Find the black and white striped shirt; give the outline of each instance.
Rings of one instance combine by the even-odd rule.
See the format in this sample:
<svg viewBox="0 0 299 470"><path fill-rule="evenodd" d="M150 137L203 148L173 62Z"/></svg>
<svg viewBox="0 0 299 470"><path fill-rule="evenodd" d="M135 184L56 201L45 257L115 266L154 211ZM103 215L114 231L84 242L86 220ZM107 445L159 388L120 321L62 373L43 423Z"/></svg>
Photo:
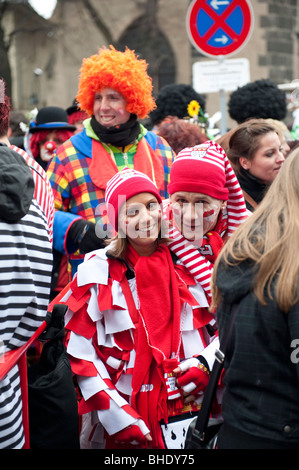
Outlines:
<svg viewBox="0 0 299 470"><path fill-rule="evenodd" d="M50 239L48 223L44 213L37 201L33 198L29 211L22 219L15 223L8 223L0 219L0 353L15 349L26 343L45 319L49 300L52 266L52 245ZM24 436L22 420L22 405L18 367L14 366L0 384L0 449L22 448L24 444Z"/></svg>

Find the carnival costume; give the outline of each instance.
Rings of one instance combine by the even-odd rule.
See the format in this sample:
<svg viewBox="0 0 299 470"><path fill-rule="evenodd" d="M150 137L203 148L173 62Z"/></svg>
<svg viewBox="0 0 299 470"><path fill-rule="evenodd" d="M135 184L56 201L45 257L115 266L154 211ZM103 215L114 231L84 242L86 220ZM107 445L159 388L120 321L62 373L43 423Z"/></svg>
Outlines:
<svg viewBox="0 0 299 470"><path fill-rule="evenodd" d="M83 254L91 250L84 251L81 242L87 227L89 233L96 222L104 233L102 238L112 236L107 229L107 221L104 197L107 182L115 174L125 167L134 168L147 174L157 186L163 199L169 196L167 190L170 168L175 154L165 140L154 133L145 129L137 120L145 117L156 106L152 97L152 82L146 71L147 65L144 60L137 59L133 51L127 49L124 53L116 51L111 45L110 49L101 49L98 54L84 60L82 65L77 98L81 109L87 112L91 117L84 121L84 130L74 136L58 148L48 168L48 175L53 189L56 210L54 224L54 247L63 254L67 254L72 264L72 274L76 271L77 266L83 259ZM129 121L113 128L105 128L98 123L93 116L94 94L106 87L117 89L127 100L127 109L131 114ZM73 225L78 221L82 220L83 231L76 237L71 237ZM102 246L100 238L93 237L98 247ZM83 220L90 223L84 225Z"/></svg>
<svg viewBox="0 0 299 470"><path fill-rule="evenodd" d="M80 392L79 412L83 417L82 447L120 448L123 436L128 440L134 426L139 428L141 435L151 432L152 440L148 445L152 448L165 448L161 427L161 423L167 423L171 417L197 410L202 397L200 393L196 404L184 407L182 391L170 385L168 374L184 359L195 357L203 358L211 340L207 327L214 317L206 310L207 303L201 288L185 269L175 271L170 252L165 244L160 244L151 256L140 256L129 243L123 259L115 258L109 252L114 245L87 254L72 282L60 301L67 304L68 310L66 315L67 349ZM105 200L113 204L110 189L128 197L134 193L149 192L148 186L142 186L139 180L129 188L127 178L119 189L113 183L122 176L122 171L108 183ZM208 371L201 362L202 386L203 392L208 380ZM161 202L159 193L156 188L152 191ZM151 181L146 176L142 175L143 180ZM141 180L140 173L133 170ZM141 446L147 446L145 440Z"/></svg>
<svg viewBox="0 0 299 470"><path fill-rule="evenodd" d="M172 166L170 174L169 193L172 194L178 191L185 191L206 194L220 200L227 200L227 207L221 211L215 229L204 235L202 247L198 248L185 239L174 223L172 207L169 200L163 202L164 216L171 223L169 248L178 257L179 263L183 265L203 288L209 303L211 298L210 281L214 262L225 241L248 216L242 191L235 174L223 149L216 142L208 141L203 144L190 148L183 149L178 155Z"/></svg>

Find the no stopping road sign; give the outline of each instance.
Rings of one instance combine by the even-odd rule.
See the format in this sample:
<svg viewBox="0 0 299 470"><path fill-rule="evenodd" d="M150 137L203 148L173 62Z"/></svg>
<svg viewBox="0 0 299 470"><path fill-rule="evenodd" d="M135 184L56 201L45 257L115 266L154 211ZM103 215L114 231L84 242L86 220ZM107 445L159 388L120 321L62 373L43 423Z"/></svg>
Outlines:
<svg viewBox="0 0 299 470"><path fill-rule="evenodd" d="M253 10L248 0L194 0L190 5L187 13L186 24L189 38L193 45L202 53L207 56L226 56L234 54L247 43L250 38L253 28Z"/></svg>

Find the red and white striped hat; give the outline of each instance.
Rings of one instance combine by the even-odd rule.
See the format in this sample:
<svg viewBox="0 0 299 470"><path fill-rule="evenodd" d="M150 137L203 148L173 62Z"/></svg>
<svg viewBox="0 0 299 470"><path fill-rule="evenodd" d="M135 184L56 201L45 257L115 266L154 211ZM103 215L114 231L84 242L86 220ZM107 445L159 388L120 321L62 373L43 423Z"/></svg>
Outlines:
<svg viewBox="0 0 299 470"><path fill-rule="evenodd" d="M169 195L179 191L185 191L206 194L216 199L227 200L229 191L226 186L225 164L224 159L223 152L219 145L212 141L208 141L196 146L183 149L178 155L173 164L170 173L170 182L168 186Z"/></svg>
<svg viewBox="0 0 299 470"><path fill-rule="evenodd" d="M143 173L133 169L125 168L116 174L108 181L105 194L105 198L107 210L107 214L110 222L113 227L118 231L118 214L121 207L128 199L140 193L147 192L153 194L157 199L160 204L163 202L157 188L149 177Z"/></svg>
<svg viewBox="0 0 299 470"><path fill-rule="evenodd" d="M172 165L170 172L170 182L168 186L169 195L179 191L193 192L206 194L217 199L227 200L228 226L228 234L230 235L244 219L248 217L244 197L238 181L224 150L217 142L211 141L206 141L205 143L181 150Z"/></svg>
<svg viewBox="0 0 299 470"><path fill-rule="evenodd" d="M247 211L244 196L236 176L224 151L216 142L208 141L203 144L182 150L178 155L172 166L170 174L170 183L168 187L170 193L178 191L195 192L197 193L208 194L219 199L223 199L223 189L228 190L227 205L224 218L227 218L227 230L221 234L224 241L240 226L249 215ZM203 255L199 254L198 249L185 239L182 233L173 225L169 232L169 237L174 240L168 244L169 248L176 254L198 283L200 283L205 291L209 303L211 298L211 289L210 284L213 267L213 264ZM204 173L206 180L200 174L200 168L204 166L211 171ZM218 174L219 181L214 181Z"/></svg>

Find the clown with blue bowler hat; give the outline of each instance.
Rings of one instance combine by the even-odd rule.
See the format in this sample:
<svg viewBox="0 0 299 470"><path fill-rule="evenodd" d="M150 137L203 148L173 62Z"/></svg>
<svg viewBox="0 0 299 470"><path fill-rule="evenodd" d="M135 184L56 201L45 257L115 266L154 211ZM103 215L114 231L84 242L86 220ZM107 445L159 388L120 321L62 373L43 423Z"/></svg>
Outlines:
<svg viewBox="0 0 299 470"><path fill-rule="evenodd" d="M56 148L71 137L76 129L76 127L68 122L68 116L65 110L56 106L48 106L39 110L35 119L30 122L27 138L27 147L26 149L45 170Z"/></svg>

